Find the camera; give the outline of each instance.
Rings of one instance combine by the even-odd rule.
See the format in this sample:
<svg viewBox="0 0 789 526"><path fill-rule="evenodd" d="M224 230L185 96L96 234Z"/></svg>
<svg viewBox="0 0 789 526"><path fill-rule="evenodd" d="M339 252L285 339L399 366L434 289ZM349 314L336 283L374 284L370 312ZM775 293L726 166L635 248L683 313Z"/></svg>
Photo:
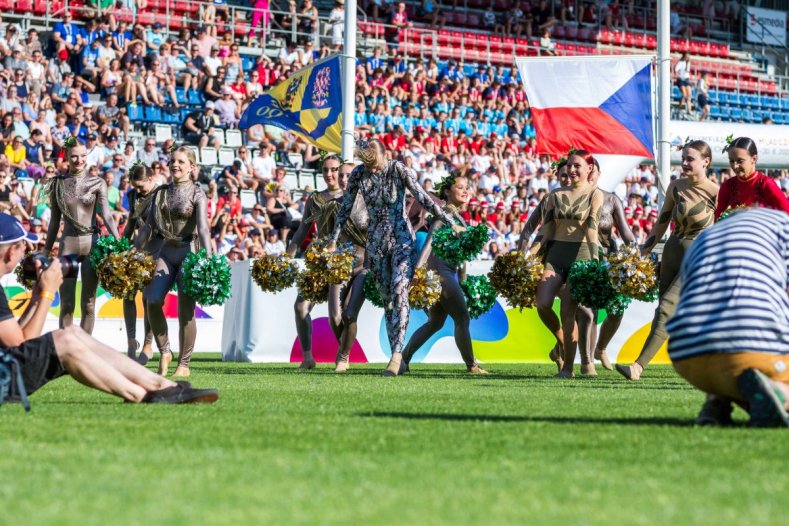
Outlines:
<svg viewBox="0 0 789 526"><path fill-rule="evenodd" d="M24 258L22 262L22 276L28 280L37 280L36 261L40 262L42 271L47 269L50 265L53 259L42 253L32 253ZM78 256L74 255L65 255L57 257L61 264L62 273L64 278L78 278L79 268Z"/></svg>

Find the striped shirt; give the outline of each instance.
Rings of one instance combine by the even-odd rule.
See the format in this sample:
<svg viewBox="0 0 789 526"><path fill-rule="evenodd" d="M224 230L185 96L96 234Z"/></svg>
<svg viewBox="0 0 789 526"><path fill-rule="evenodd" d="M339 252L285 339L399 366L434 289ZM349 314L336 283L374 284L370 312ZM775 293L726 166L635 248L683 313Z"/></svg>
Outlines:
<svg viewBox="0 0 789 526"><path fill-rule="evenodd" d="M750 209L736 213L702 232L685 255L681 269L682 290L674 317L666 325L669 335L669 355L674 361L710 353L763 352L777 354L789 354L789 226L789 216L784 212L765 209Z"/></svg>

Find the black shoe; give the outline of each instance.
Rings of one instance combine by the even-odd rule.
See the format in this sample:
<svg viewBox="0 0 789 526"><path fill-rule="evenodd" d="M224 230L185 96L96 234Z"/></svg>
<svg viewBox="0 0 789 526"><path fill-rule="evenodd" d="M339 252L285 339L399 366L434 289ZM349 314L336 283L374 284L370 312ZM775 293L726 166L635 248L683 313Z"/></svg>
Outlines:
<svg viewBox="0 0 789 526"><path fill-rule="evenodd" d="M694 425L705 426L729 426L734 425L731 416L733 409L732 403L716 398L710 398L704 403L700 412L694 421Z"/></svg>
<svg viewBox="0 0 789 526"><path fill-rule="evenodd" d="M774 389L769 378L755 369L748 369L737 378L737 386L741 393L747 399L751 427L789 427L789 415L785 409L783 397Z"/></svg>
<svg viewBox="0 0 789 526"><path fill-rule="evenodd" d="M219 397L219 391L216 389L198 389L192 388L190 382L177 382L176 385L159 390L147 393L143 399L143 403L183 404L186 403L213 403L217 401Z"/></svg>

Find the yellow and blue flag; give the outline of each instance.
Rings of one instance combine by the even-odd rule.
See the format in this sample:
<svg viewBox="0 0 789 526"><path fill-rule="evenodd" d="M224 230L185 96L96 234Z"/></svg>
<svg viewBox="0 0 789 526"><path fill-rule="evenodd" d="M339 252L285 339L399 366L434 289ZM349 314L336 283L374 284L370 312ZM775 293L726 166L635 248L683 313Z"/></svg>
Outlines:
<svg viewBox="0 0 789 526"><path fill-rule="evenodd" d="M341 153L342 110L341 55L335 55L324 60L298 70L276 86L253 101L241 116L239 129L247 129L258 124L275 126L296 133L319 148L330 152Z"/></svg>

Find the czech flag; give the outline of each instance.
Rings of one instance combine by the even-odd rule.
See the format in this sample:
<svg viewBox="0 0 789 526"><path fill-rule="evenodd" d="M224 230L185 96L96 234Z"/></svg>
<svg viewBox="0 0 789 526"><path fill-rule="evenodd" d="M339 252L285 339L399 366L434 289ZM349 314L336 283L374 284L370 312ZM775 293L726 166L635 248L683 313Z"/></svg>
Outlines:
<svg viewBox="0 0 789 526"><path fill-rule="evenodd" d="M653 90L652 58L643 56L606 56L602 57L565 57L523 58L516 61L531 109L532 117L537 136L539 151L555 154L563 154L571 148L585 149L594 154L627 155L654 158L654 129L652 95Z"/></svg>

